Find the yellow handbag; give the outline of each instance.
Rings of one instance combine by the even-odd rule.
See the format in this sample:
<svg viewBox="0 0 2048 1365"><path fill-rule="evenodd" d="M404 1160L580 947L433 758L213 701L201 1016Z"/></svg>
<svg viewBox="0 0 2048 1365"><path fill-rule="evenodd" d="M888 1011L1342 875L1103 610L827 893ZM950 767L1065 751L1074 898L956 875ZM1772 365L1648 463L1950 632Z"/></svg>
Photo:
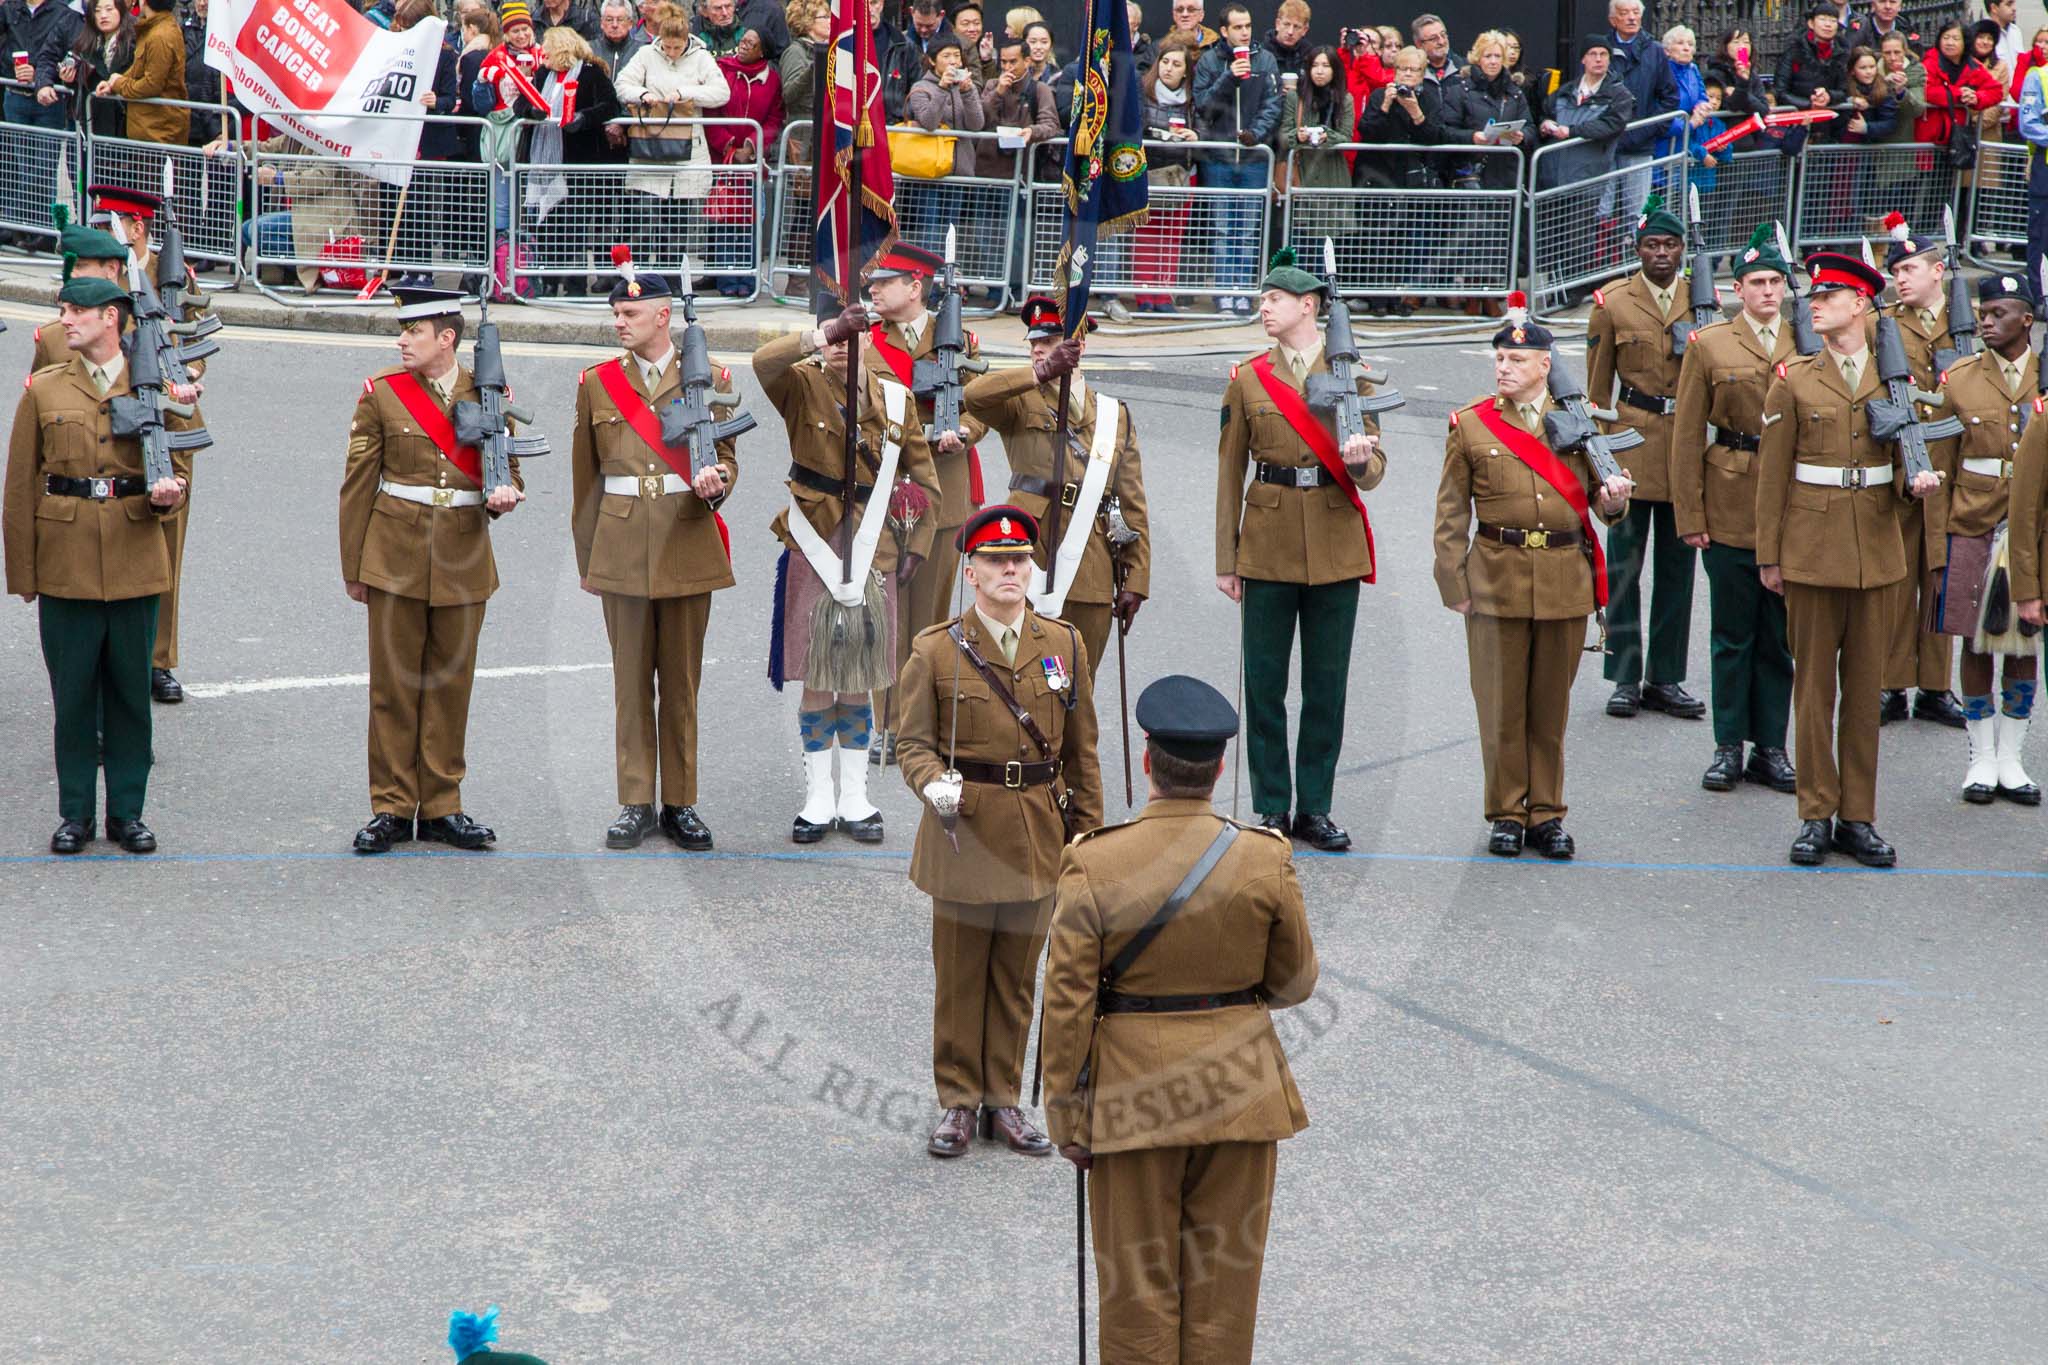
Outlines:
<svg viewBox="0 0 2048 1365"><path fill-rule="evenodd" d="M957 138L922 132L901 132L892 130L887 133L891 168L893 175L919 179L940 179L952 173Z"/></svg>

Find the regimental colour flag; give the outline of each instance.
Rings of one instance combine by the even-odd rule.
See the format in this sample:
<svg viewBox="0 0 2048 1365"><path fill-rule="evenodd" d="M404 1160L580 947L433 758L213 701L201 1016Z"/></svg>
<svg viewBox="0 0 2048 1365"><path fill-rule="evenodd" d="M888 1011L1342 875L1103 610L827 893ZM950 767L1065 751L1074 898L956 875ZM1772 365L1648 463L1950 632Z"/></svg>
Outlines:
<svg viewBox="0 0 2048 1365"><path fill-rule="evenodd" d="M872 263L897 240L893 184L874 32L864 0L833 0L831 37L825 55L832 124L829 156L817 172L814 271L819 282L847 303L858 295L860 281Z"/></svg>
<svg viewBox="0 0 2048 1365"><path fill-rule="evenodd" d="M1125 0L1090 0L1088 44L1074 88L1069 126L1071 137L1062 177L1066 203L1063 241L1055 277L1065 288L1062 317L1070 336L1084 315L1093 278L1097 241L1143 224L1149 203L1146 155L1143 148L1143 109Z"/></svg>

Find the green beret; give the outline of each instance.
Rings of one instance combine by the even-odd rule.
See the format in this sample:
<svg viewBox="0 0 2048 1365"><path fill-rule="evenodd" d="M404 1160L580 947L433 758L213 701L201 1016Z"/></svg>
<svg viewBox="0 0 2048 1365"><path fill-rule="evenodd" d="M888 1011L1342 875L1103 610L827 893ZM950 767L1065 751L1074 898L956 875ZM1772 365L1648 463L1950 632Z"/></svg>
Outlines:
<svg viewBox="0 0 2048 1365"><path fill-rule="evenodd" d="M1635 236L1639 240L1646 236L1669 235L1683 240L1686 234L1685 226L1678 218L1666 209L1661 194L1652 193L1645 202L1635 228Z"/></svg>
<svg viewBox="0 0 2048 1365"><path fill-rule="evenodd" d="M132 300L129 294L113 281L92 277L73 277L64 283L58 294L58 302L88 308L96 308L117 304L132 307Z"/></svg>
<svg viewBox="0 0 2048 1365"><path fill-rule="evenodd" d="M1268 272L1262 282L1261 289L1278 289L1298 296L1313 293L1326 296L1326 286L1324 282L1297 265L1294 250L1290 247L1283 247L1271 259Z"/></svg>
<svg viewBox="0 0 2048 1365"><path fill-rule="evenodd" d="M104 230L87 226L74 224L64 228L60 236L59 251L76 259L126 261L129 256L129 250Z"/></svg>
<svg viewBox="0 0 2048 1365"><path fill-rule="evenodd" d="M1775 272L1789 280L1791 276L1790 266L1782 257L1776 246L1774 225L1761 223L1754 231L1747 245L1735 258L1732 272L1738 280L1750 273Z"/></svg>

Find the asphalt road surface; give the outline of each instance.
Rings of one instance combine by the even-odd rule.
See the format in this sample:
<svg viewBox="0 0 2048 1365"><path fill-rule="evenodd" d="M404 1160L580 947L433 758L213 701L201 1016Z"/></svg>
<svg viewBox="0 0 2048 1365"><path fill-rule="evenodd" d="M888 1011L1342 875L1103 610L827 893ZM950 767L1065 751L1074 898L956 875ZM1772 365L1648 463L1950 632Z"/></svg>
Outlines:
<svg viewBox="0 0 2048 1365"><path fill-rule="evenodd" d="M1075 1307L1071 1169L985 1147L945 1164L922 1152L931 1119L929 907L904 876L916 802L891 773L875 787L891 828L880 850L787 842L801 790L793 707L763 676L783 438L749 374L740 383L764 429L745 439L731 521L740 586L717 595L706 649L702 802L716 854L603 850L614 800L608 656L597 603L575 585L565 454L575 374L600 353L515 348L509 368L559 454L529 466L529 502L493 531L504 586L489 606L471 720L466 808L499 832L496 851L352 857L348 840L366 817L364 614L341 593L333 521L350 404L389 346L283 335L232 337L210 373L186 581L183 707L158 709L149 815L164 852L55 860L49 700L31 609L8 599L0 641L0 1356L10 1361L443 1362L447 1310L502 1303L505 1346L575 1362L1071 1358ZM1300 856L1323 973L1315 999L1280 1020L1314 1126L1283 1147L1258 1333L1260 1361L2015 1360L2048 1356L2042 814L1961 804L1962 735L1917 722L1884 731L1879 826L1902 850L1896 871L1789 869L1792 797L1699 789L1711 742L1706 722L1606 719L1593 659L1578 681L1569 754L1575 864L1484 857L1479 763L1461 627L1432 587L1428 545L1445 410L1487 387L1483 342L1381 352L1412 403L1387 422L1392 472L1371 501L1383 567L1360 612L1335 813L1357 840L1349 856ZM1155 592L1130 640L1130 683L1184 670L1233 687L1235 610L1212 587L1213 452L1223 361L1179 361L1095 376L1135 408L1153 513ZM1123 815L1113 669L1100 691L1110 815ZM1700 578L1690 672L1704 695L1706 586ZM15 312L0 363L25 367L30 331Z"/></svg>

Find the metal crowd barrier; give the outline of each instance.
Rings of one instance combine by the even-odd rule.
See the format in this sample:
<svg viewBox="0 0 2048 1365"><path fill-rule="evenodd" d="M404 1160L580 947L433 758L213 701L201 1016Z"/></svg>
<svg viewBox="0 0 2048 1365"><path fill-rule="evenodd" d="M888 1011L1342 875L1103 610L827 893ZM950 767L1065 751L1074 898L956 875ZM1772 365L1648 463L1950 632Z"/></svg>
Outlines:
<svg viewBox="0 0 2048 1365"><path fill-rule="evenodd" d="M2030 145L2023 142L1980 142L1964 228L1965 255L1975 263L1990 268L2011 269L2010 261L1995 264L1978 256L1980 246L2024 250L2027 241L2028 219L2028 183ZM2031 287L2039 289L2039 281L2028 281Z"/></svg>
<svg viewBox="0 0 2048 1365"><path fill-rule="evenodd" d="M1698 188L1701 205L1701 235L1707 249L1724 258L1742 250L1757 224L1775 222L1790 224L1795 186L1794 160L1773 149L1715 153L1716 165L1708 168L1695 159L1687 169L1687 189ZM1691 133L1712 135L1717 129L1711 123ZM1682 202L1674 207L1684 217L1685 206Z"/></svg>
<svg viewBox="0 0 2048 1365"><path fill-rule="evenodd" d="M962 286L986 292L989 305L1000 308L1007 300L1019 243L1016 229L1020 208L1015 172L1007 176L980 174L927 179L896 174L894 200L900 237L936 252L943 252L947 226L956 224L957 271ZM808 294L800 283L808 278L812 264L814 228L809 159L793 152L798 139L808 142L810 123L799 120L784 127L776 163L773 224L764 274L782 281L770 289L779 299L799 301ZM973 149L978 172L1000 153L998 133L949 130L937 135L956 138ZM927 134L921 127L898 125L890 132Z"/></svg>
<svg viewBox="0 0 2048 1365"><path fill-rule="evenodd" d="M1881 220L1888 212L1899 211L1918 232L1939 232L1942 209L1952 202L1956 184L1943 147L1917 143L1816 145L1810 141L1800 155L1799 182L1791 236L1794 249L1802 254L1821 248L1859 249L1862 241L1882 242L1886 234Z"/></svg>
<svg viewBox="0 0 2048 1365"><path fill-rule="evenodd" d="M188 259L234 266L238 263L239 232L244 215L244 167L229 155L209 154L200 146L166 144L87 134L83 140L90 182L163 193L166 167L170 167L171 199ZM148 104L221 114L221 106L170 100L150 100ZM223 120L224 136L233 143L233 119Z"/></svg>
<svg viewBox="0 0 2048 1365"><path fill-rule="evenodd" d="M1289 153L1289 190L1283 203L1283 239L1306 269L1322 273L1324 238L1334 245L1340 294L1385 297L1411 294L1501 298L1517 287L1523 197L1519 185L1522 157L1518 148L1473 146L1458 153L1513 165L1517 187L1496 189L1317 188L1302 185L1297 168L1300 151ZM1413 145L1342 143L1321 149L1330 153L1417 155Z"/></svg>
<svg viewBox="0 0 2048 1365"><path fill-rule="evenodd" d="M56 240L50 209L52 202L64 203L76 215L78 186L82 183L86 159L84 136L74 128L52 129L9 121L0 123L0 231ZM32 99L34 88L11 79L0 80L0 91ZM71 94L65 90L65 105Z"/></svg>
<svg viewBox="0 0 2048 1365"><path fill-rule="evenodd" d="M612 246L629 243L636 263L672 275L686 253L694 274L716 277L726 302L745 303L759 296L766 176L759 158L750 163L516 164L510 170L512 275L520 281L534 280L541 292L602 299L610 287ZM645 120L677 140L717 125L745 130L759 149L763 131L754 119ZM626 117L613 122L627 129L644 121Z"/></svg>
<svg viewBox="0 0 2048 1365"><path fill-rule="evenodd" d="M1230 152L1249 157L1263 170L1262 183L1253 187L1151 186L1149 220L1178 224L1178 247L1169 268L1158 248L1141 255L1148 234L1122 234L1098 243L1092 289L1101 297L1147 294L1215 299L1218 314L1226 297L1256 299L1269 254L1273 152L1265 146L1245 148L1234 142L1148 142L1144 145L1192 153L1198 181L1204 153ZM1024 283L1029 292L1050 292L1062 242L1064 199L1057 172L1066 152L1067 139L1054 139L1035 145L1037 174L1025 188L1026 212Z"/></svg>
<svg viewBox="0 0 2048 1365"><path fill-rule="evenodd" d="M1528 201L1530 256L1529 294L1532 313L1540 314L1564 302L1567 293L1634 269L1633 224L1651 189L1659 190L1675 211L1683 215L1689 154L1681 147L1665 156L1532 191ZM1563 150L1585 150L1586 140L1575 138L1543 145L1531 158L1532 184L1541 185L1545 166ZM1669 124L1674 115L1665 114L1630 122L1624 131Z"/></svg>

